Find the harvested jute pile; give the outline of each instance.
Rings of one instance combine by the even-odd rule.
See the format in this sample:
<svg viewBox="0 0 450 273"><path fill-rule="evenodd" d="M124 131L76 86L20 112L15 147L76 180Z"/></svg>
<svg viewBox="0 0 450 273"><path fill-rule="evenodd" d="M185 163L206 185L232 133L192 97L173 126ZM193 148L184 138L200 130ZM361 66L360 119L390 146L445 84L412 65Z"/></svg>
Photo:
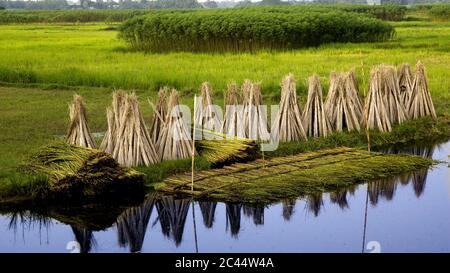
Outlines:
<svg viewBox="0 0 450 273"><path fill-rule="evenodd" d="M370 81L368 94L366 98L365 107L365 114L366 127L369 129L377 129L383 132L388 132L392 129L390 120L386 110L385 105L383 99L382 88L383 84L382 79L382 71L378 67L371 69L371 77Z"/></svg>
<svg viewBox="0 0 450 273"><path fill-rule="evenodd" d="M228 138L233 137L245 138L244 124L243 122L243 108L240 104L240 95L238 92L238 88L235 82L228 84L228 86L225 97L225 109L224 120L223 124L222 131Z"/></svg>
<svg viewBox="0 0 450 273"><path fill-rule="evenodd" d="M166 117L168 109L167 108L167 98L169 94L169 89L166 87L159 89L158 96L158 100L154 110L153 118L151 123L150 130L151 137L155 144L158 140L160 135L160 131L162 130L164 122L164 118Z"/></svg>
<svg viewBox="0 0 450 273"><path fill-rule="evenodd" d="M125 190L142 190L144 178L143 174L128 168L120 166L111 156L99 150L72 145L64 143L55 143L39 150L36 154L32 155L28 163L24 167L25 170L32 173L48 177L49 183L49 190L54 193L64 194L65 197L83 197L94 196L104 194L123 194Z"/></svg>
<svg viewBox="0 0 450 273"><path fill-rule="evenodd" d="M158 153L162 158L164 160L172 160L185 158L189 158L192 153L192 140L188 123L189 121L184 120L184 119L179 106L179 99L178 92L173 88L169 98L168 111L166 115L164 125L161 131L156 145Z"/></svg>
<svg viewBox="0 0 450 273"><path fill-rule="evenodd" d="M326 136L331 133L332 129L328 119L325 113L322 97L322 89L318 75L314 75L309 78L309 82L308 95L307 102L303 114L303 125L306 132L308 136L320 137Z"/></svg>
<svg viewBox="0 0 450 273"><path fill-rule="evenodd" d="M241 162L256 159L258 147L255 141L243 138L227 137L226 135L211 131L204 131L204 135L208 138L200 140L196 143L198 150L202 157L215 166L219 166L238 161ZM213 135L218 135L218 137L211 136Z"/></svg>
<svg viewBox="0 0 450 273"><path fill-rule="evenodd" d="M400 95L400 89L398 84L398 80L396 70L393 66L382 65L377 68L381 70L381 74L382 94L385 108L391 124L398 123L402 123L407 119L407 115L404 106L401 102Z"/></svg>
<svg viewBox="0 0 450 273"><path fill-rule="evenodd" d="M408 112L411 118L415 119L424 116L431 116L436 119L436 114L432 99L429 90L424 65L419 61L416 65L416 70L413 85L413 89L408 106Z"/></svg>
<svg viewBox="0 0 450 273"><path fill-rule="evenodd" d="M139 109L138 97L133 93L125 95L125 103L120 110L120 127L115 131L116 137L116 141L113 153L113 157L121 164L125 166L133 166L146 165L146 166L160 162L160 158L156 152L154 145Z"/></svg>
<svg viewBox="0 0 450 273"><path fill-rule="evenodd" d="M275 118L271 133L272 133L272 138L283 142L290 141L306 140L307 138L303 125L302 116L296 92L296 83L292 74L289 74L284 77L281 83L281 95L279 112Z"/></svg>
<svg viewBox="0 0 450 273"><path fill-rule="evenodd" d="M411 71L410 65L408 64L401 64L398 69L398 82L400 90L400 100L404 107L407 108L409 103L412 92L413 84L413 77Z"/></svg>
<svg viewBox="0 0 450 273"><path fill-rule="evenodd" d="M218 114L213 103L212 96L212 87L208 82L204 82L201 86L201 95L198 101L194 110L194 115L195 123L196 127L213 131L221 133L222 128L222 122L221 118Z"/></svg>
<svg viewBox="0 0 450 273"><path fill-rule="evenodd" d="M66 142L70 144L91 148L95 148L95 142L88 125L86 112L82 97L78 95L74 95L72 104L69 107L70 124L67 133L66 138Z"/></svg>
<svg viewBox="0 0 450 273"><path fill-rule="evenodd" d="M100 150L101 150L109 154L113 154L117 136L116 132L120 127L120 123L122 110L125 104L126 93L121 90L118 90L112 93L112 103L111 107L107 108L107 130L105 133L104 137L100 146Z"/></svg>
<svg viewBox="0 0 450 273"><path fill-rule="evenodd" d="M252 83L248 80L245 80L242 87L243 103L243 117L245 136L246 138L254 140L261 140L266 141L270 139L270 135L267 126L268 124L267 119L267 115L265 107L263 107L263 98L261 92L261 83Z"/></svg>
<svg viewBox="0 0 450 273"><path fill-rule="evenodd" d="M338 74L333 72L330 77L330 85L325 104L325 111L333 129L339 132L343 131L343 129L347 129L349 131L356 130L360 131L360 126L361 120L358 114L358 109L357 105L359 101L358 94L349 89L346 89L346 77L342 74Z"/></svg>

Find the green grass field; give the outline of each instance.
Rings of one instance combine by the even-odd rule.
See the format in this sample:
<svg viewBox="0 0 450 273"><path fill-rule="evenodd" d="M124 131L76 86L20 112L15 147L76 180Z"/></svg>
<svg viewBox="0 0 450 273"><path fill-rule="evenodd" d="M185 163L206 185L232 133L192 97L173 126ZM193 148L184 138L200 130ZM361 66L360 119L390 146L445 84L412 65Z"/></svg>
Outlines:
<svg viewBox="0 0 450 273"><path fill-rule="evenodd" d="M170 85L181 90L182 102L191 104L192 93L196 92L203 81L211 82L219 102L227 83L234 80L240 83L246 78L261 81L266 101L277 103L279 96L279 82L286 73L293 72L298 81L298 91L304 104L307 77L317 72L326 91L328 76L331 71L355 69L363 92L367 89L370 68L374 65L384 63L397 65L404 62L414 64L421 59L427 69L431 92L439 114L450 114L450 22L434 22L412 21L394 23L397 34L393 40L381 43L345 44L330 44L319 47L285 52L262 52L254 54L205 54L183 53L149 54L127 50L125 43L117 38L117 32L108 25L100 23L92 24L50 24L0 25L0 103L0 182L13 179L17 167L32 150L64 135L68 121L68 108L72 95L76 92L84 97L89 113L91 130L102 133L106 128L105 107L111 103L111 92L114 88L135 89L140 97L142 108L146 119L150 120L150 108L145 101L147 96L154 97L159 86Z"/></svg>

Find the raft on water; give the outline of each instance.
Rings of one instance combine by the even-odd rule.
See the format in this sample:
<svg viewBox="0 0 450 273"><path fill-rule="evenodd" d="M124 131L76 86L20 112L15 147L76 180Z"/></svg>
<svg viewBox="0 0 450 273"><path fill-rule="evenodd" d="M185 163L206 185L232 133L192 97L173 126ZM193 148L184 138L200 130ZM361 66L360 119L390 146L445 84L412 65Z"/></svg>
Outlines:
<svg viewBox="0 0 450 273"><path fill-rule="evenodd" d="M408 172L426 168L432 165L434 161L422 157L403 154L399 155L376 153L344 147L340 147L295 155L291 156L262 159L246 163L237 163L223 168L197 172L194 177L194 190L191 192L191 173L173 176L166 179L165 184L157 189L158 191L179 196L190 195L197 199L203 199L232 202L237 201L247 203L270 203L311 193L334 191L348 186L379 179Z"/></svg>

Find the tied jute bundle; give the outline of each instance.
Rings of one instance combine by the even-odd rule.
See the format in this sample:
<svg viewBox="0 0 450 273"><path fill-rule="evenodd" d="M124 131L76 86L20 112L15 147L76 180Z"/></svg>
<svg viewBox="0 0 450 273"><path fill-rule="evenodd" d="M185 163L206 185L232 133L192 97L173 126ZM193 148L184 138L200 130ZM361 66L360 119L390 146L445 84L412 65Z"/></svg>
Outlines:
<svg viewBox="0 0 450 273"><path fill-rule="evenodd" d="M190 132L188 122L184 120L179 105L179 96L177 91L174 88L169 96L168 111L165 117L164 125L161 131L156 145L158 153L162 158L164 160L171 160L189 158L192 154L192 141Z"/></svg>
<svg viewBox="0 0 450 273"><path fill-rule="evenodd" d="M303 114L303 125L306 132L308 136L318 137L322 137L326 136L331 133L332 129L328 119L325 113L325 109L323 104L322 95L322 89L318 75L314 75L309 78L309 82L308 95L307 102Z"/></svg>
<svg viewBox="0 0 450 273"><path fill-rule="evenodd" d="M283 142L290 141L306 140L307 138L303 125L302 116L301 111L296 92L296 83L294 78L292 74L288 74L288 75L284 77L281 83L281 91L280 108L278 113L275 119L274 125L272 127L272 136L273 138Z"/></svg>
<svg viewBox="0 0 450 273"><path fill-rule="evenodd" d="M220 133L222 129L222 122L221 118L215 110L214 105L212 98L212 87L208 82L204 82L201 86L201 95L200 99L197 103L194 112L195 125L199 128L217 132Z"/></svg>
<svg viewBox="0 0 450 273"><path fill-rule="evenodd" d="M224 120L222 128L222 132L228 137L234 137L245 138L245 133L243 119L243 108L241 104L240 106L241 100L240 95L238 92L238 88L235 82L228 84L227 89L225 96L225 111Z"/></svg>
<svg viewBox="0 0 450 273"><path fill-rule="evenodd" d="M100 146L100 150L101 150L109 154L113 154L116 143L116 139L117 137L116 132L120 127L121 117L120 119L121 112L125 104L126 93L122 90L118 90L113 92L112 97L112 106L107 108L107 129L105 133L104 137Z"/></svg>
<svg viewBox="0 0 450 273"><path fill-rule="evenodd" d="M150 131L151 137L154 142L154 143L158 142L161 130L162 130L164 123L164 118L166 117L168 109L167 110L168 104L167 99L169 91L168 87L164 87L159 89L157 103L154 110L153 118L151 122Z"/></svg>
<svg viewBox="0 0 450 273"><path fill-rule="evenodd" d="M404 107L407 108L412 94L413 82L413 78L410 66L409 64L401 64L398 69L398 79L400 91L400 100Z"/></svg>
<svg viewBox="0 0 450 273"><path fill-rule="evenodd" d="M389 132L392 128L390 120L386 110L383 98L382 89L382 74L381 70L377 68L373 68L371 71L371 77L370 81L368 94L366 98L365 107L365 113L366 127L369 129L377 129L383 132Z"/></svg>
<svg viewBox="0 0 450 273"><path fill-rule="evenodd" d="M87 120L87 116L84 104L81 96L77 95L74 95L72 104L69 107L70 124L67 133L66 138L66 142L70 144L91 148L95 148L95 142L93 137L90 131Z"/></svg>
<svg viewBox="0 0 450 273"><path fill-rule="evenodd" d="M112 156L121 164L125 166L133 166L146 165L146 166L160 162L160 158L156 152L155 148L140 111L137 96L133 93L125 95L124 104L120 108L120 112L119 127L115 129L116 140Z"/></svg>
<svg viewBox="0 0 450 273"><path fill-rule="evenodd" d="M245 80L242 86L243 104L243 115L245 137L249 139L266 141L270 139L270 135L267 126L268 125L267 118L267 114L263 105L263 98L261 92L261 83L253 83L249 80Z"/></svg>
<svg viewBox="0 0 450 273"><path fill-rule="evenodd" d="M436 114L433 102L430 93L424 65L419 61L416 65L416 70L414 79L412 92L408 106L408 112L411 118L415 119L420 117L427 116L431 116L436 119Z"/></svg>
<svg viewBox="0 0 450 273"><path fill-rule="evenodd" d="M382 65L377 68L381 70L381 90L386 111L389 118L391 124L402 123L407 120L408 115L407 114L404 106L401 101L400 89L398 83L397 70L392 66Z"/></svg>
<svg viewBox="0 0 450 273"><path fill-rule="evenodd" d="M360 129L361 118L359 113L358 104L361 102L355 90L346 88L346 81L354 81L344 74L338 74L333 72L330 77L330 85L328 94L325 103L325 111L333 129L340 132L346 129L349 131L357 130L358 132Z"/></svg>

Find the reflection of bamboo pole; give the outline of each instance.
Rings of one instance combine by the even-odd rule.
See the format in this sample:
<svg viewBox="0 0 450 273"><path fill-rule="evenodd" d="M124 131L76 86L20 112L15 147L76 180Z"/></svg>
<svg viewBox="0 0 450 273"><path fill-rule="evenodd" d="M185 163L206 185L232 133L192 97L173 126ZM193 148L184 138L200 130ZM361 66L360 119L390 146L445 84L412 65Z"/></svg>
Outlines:
<svg viewBox="0 0 450 273"><path fill-rule="evenodd" d="M366 183L366 193L365 208L364 221L363 236L362 249L362 253L366 252L365 251L366 232L367 226L367 221L368 207L369 189L369 183Z"/></svg>
<svg viewBox="0 0 450 273"><path fill-rule="evenodd" d="M195 160L195 144L196 126L195 119L194 117L193 124L193 128L192 143L192 147L191 152L192 150L191 158L192 156L191 171L191 190L193 193L194 189L194 178ZM194 109L196 109L196 97L194 94Z"/></svg>
<svg viewBox="0 0 450 273"><path fill-rule="evenodd" d="M191 200L192 204L192 213L193 219L194 233L195 245L196 253L198 253L198 243L197 234L196 223L195 214L194 201L193 199Z"/></svg>

